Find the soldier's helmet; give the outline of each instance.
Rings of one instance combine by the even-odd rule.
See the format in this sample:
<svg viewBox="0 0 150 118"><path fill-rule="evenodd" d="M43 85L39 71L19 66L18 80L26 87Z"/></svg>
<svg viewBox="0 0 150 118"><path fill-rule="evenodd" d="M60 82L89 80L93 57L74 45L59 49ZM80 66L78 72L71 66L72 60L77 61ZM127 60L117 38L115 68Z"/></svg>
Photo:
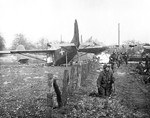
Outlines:
<svg viewBox="0 0 150 118"><path fill-rule="evenodd" d="M107 67L111 67L107 64L104 64L103 67L104 71Z"/></svg>
<svg viewBox="0 0 150 118"><path fill-rule="evenodd" d="M146 54L146 58L149 58L149 56L150 55Z"/></svg>

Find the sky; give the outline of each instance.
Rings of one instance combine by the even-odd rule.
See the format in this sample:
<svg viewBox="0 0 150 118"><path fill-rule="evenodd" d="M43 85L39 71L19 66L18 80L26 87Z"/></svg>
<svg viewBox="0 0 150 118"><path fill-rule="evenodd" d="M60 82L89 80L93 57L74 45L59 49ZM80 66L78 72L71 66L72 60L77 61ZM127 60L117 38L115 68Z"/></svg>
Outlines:
<svg viewBox="0 0 150 118"><path fill-rule="evenodd" d="M94 40L95 38L100 42L102 42L107 45L117 44L118 36L118 23L120 23L120 37L121 43L127 40L134 40L139 41L143 43L150 43L150 0L0 0L0 34L5 40L6 47L10 47L12 42L15 38L15 34L21 33L31 42L36 42L42 38L46 38L50 41L60 40L62 35L62 40L68 42L72 41L73 36L74 22L76 18L78 22L79 31L79 35L81 36L84 42L92 36Z"/></svg>

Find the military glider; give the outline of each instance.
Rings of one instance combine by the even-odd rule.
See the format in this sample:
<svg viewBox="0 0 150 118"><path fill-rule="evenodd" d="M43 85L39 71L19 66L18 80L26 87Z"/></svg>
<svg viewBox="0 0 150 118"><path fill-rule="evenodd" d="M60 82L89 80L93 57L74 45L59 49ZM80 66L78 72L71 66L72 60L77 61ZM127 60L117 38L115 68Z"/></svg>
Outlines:
<svg viewBox="0 0 150 118"><path fill-rule="evenodd" d="M90 47L88 46L84 48L79 48L80 43L79 40L79 33L77 20L75 20L74 27L74 35L72 40L71 43L67 44L59 44L57 47L59 48L51 48L54 47L50 44L48 44L49 49L41 50L18 50L4 51L0 51L0 54L21 54L25 56L28 56L24 54L27 53L45 53L47 56L47 60L46 60L48 64L56 66L59 66L63 64L69 63L75 56L78 52L82 52L98 54L106 50L108 47L104 46L106 47L100 46L96 46ZM30 57L37 58L30 55L29 57Z"/></svg>

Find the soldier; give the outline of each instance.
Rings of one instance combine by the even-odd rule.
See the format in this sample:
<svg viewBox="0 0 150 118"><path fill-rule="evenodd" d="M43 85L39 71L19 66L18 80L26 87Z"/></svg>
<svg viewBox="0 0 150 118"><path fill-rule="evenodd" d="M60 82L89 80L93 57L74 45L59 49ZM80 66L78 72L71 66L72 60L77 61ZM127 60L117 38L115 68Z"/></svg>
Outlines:
<svg viewBox="0 0 150 118"><path fill-rule="evenodd" d="M144 74L144 67L141 61L140 61L136 68L139 74Z"/></svg>
<svg viewBox="0 0 150 118"><path fill-rule="evenodd" d="M111 64L111 68L114 73L114 67L115 63L111 57L109 60L109 64Z"/></svg>
<svg viewBox="0 0 150 118"><path fill-rule="evenodd" d="M145 64L146 72L149 72L149 57L150 56L146 55L145 60Z"/></svg>
<svg viewBox="0 0 150 118"><path fill-rule="evenodd" d="M109 63L111 64L111 68L114 72L114 67L117 55L116 57L116 55L114 51L113 54L111 54L109 58Z"/></svg>
<svg viewBox="0 0 150 118"><path fill-rule="evenodd" d="M127 66L128 62L128 57L129 57L126 51L123 55L123 58Z"/></svg>
<svg viewBox="0 0 150 118"><path fill-rule="evenodd" d="M112 92L112 85L114 82L113 72L111 71L109 66L106 64L103 66L103 71L101 71L97 80L98 94L102 96L110 96Z"/></svg>
<svg viewBox="0 0 150 118"><path fill-rule="evenodd" d="M119 68L122 62L122 56L119 52L118 54L117 59L117 64L118 68Z"/></svg>

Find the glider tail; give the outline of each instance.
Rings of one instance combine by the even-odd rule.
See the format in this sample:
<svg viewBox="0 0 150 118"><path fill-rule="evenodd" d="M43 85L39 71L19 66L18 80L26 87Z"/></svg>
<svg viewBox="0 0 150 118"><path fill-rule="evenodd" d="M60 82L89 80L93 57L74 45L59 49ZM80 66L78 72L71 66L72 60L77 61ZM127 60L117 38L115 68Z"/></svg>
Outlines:
<svg viewBox="0 0 150 118"><path fill-rule="evenodd" d="M76 46L78 48L80 44L79 37L79 33L77 20L75 20L74 27L74 35L72 40L71 43L74 43Z"/></svg>

